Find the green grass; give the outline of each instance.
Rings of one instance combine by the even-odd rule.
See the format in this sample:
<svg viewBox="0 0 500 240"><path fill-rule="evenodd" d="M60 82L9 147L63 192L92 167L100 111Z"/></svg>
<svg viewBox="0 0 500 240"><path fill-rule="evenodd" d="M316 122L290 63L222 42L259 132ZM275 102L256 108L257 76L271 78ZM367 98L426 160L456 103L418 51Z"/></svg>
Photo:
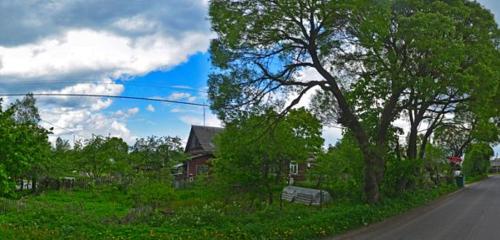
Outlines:
<svg viewBox="0 0 500 240"><path fill-rule="evenodd" d="M466 184L469 184L483 180L489 177L487 176L489 175L484 174L486 175L481 175L470 177L472 176L466 176L465 178Z"/></svg>
<svg viewBox="0 0 500 240"><path fill-rule="evenodd" d="M454 186L444 186L405 194L396 199L387 199L377 205L347 202L334 203L322 208L288 204L281 210L277 204L251 211L235 202L224 206L221 202L209 200L203 204L202 199L211 199L200 192L190 190L178 192L178 200L169 211L158 211L142 215L132 215L131 221L123 221L131 214L132 202L121 191L110 189L98 189L93 191L49 192L17 200L0 199L0 239L316 239L337 234L384 219L428 202L444 194L455 190Z"/></svg>

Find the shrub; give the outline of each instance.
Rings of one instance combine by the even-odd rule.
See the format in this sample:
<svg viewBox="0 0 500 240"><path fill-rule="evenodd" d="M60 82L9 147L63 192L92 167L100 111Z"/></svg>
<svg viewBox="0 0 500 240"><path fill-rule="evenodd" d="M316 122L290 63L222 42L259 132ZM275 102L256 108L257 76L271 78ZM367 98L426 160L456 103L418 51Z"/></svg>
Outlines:
<svg viewBox="0 0 500 240"><path fill-rule="evenodd" d="M173 189L169 183L153 180L143 179L139 179L129 186L128 193L129 196L133 202L134 207L140 207L149 206L155 208L164 207L169 205L176 197Z"/></svg>

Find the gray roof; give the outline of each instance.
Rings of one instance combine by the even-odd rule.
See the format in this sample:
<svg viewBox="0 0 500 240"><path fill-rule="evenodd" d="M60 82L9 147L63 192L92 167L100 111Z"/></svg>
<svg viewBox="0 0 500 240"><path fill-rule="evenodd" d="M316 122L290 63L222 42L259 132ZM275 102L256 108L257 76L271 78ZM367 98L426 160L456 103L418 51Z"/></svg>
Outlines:
<svg viewBox="0 0 500 240"><path fill-rule="evenodd" d="M491 160L490 163L491 166L500 166L500 158L498 158Z"/></svg>
<svg viewBox="0 0 500 240"><path fill-rule="evenodd" d="M192 125L191 130L188 141L186 147L186 152L190 152L192 148L206 152L213 152L215 148L213 141L215 136L216 135L224 130L224 128L216 127L210 127L204 126Z"/></svg>

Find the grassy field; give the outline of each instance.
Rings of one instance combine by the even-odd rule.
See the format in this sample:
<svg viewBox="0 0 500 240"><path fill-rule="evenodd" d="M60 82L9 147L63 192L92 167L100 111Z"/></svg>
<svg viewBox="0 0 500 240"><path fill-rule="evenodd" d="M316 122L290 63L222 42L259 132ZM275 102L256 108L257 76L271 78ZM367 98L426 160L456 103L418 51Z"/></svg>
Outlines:
<svg viewBox="0 0 500 240"><path fill-rule="evenodd" d="M443 187L408 193L397 199L385 199L381 204L372 206L361 203L338 202L322 208L305 206L294 204L286 204L282 210L278 204L265 207L249 209L236 203L226 204L212 200L202 192L185 190L178 192L178 199L167 208L156 210L145 208L132 208L132 201L121 191L111 188L100 188L89 191L59 191L47 192L37 196L30 196L17 200L0 199L0 239L216 239L313 239L338 234L354 228L384 219L430 201L456 189L452 186L441 186Z"/></svg>

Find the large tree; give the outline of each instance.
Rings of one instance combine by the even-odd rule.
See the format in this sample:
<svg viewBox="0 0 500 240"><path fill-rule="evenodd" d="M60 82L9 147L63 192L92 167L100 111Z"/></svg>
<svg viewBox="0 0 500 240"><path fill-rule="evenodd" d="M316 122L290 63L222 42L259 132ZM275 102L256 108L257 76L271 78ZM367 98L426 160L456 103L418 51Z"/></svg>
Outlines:
<svg viewBox="0 0 500 240"><path fill-rule="evenodd" d="M224 121L230 121L249 111L259 111L270 106L278 108L284 113L291 109L310 91L318 91L317 98L324 99L322 111L350 130L360 147L364 160L365 195L369 202L377 202L380 197L379 190L384 174L384 160L392 122L415 102L410 100L415 92L426 93L425 88L441 86L442 92L430 93L424 98L432 104L455 100L444 96L448 93L454 94L447 86L451 85L470 94L476 90L478 82L477 71L468 70L463 64L474 64L474 70L484 69L488 73L492 72L491 55L495 53L495 42L490 39L498 37L498 29L490 13L475 3L463 0L450 1L404 0L385 1L353 0L338 1L302 0L285 1L277 0L213 0L210 6L210 15L213 29L218 35L211 45L212 60L216 68L209 80L209 95L212 107ZM487 49L484 62L479 59L468 60L463 51L470 47L476 50ZM496 87L498 81L489 74L483 80L491 87ZM317 73L317 78L306 80L303 75L311 70ZM475 38L481 39L480 44L475 45ZM451 74L457 70L461 75Z"/></svg>
<svg viewBox="0 0 500 240"><path fill-rule="evenodd" d="M484 175L488 174L490 166L490 158L493 157L494 153L493 149L488 144L482 143L477 143L471 145L466 153L463 165L463 169L466 176L472 176L470 177Z"/></svg>
<svg viewBox="0 0 500 240"><path fill-rule="evenodd" d="M0 110L0 195L8 195L12 193L16 185L15 180L31 179L33 190L36 190L37 180L42 172L41 168L46 162L50 155L50 144L48 140L49 131L43 128L38 125L39 117L36 102L32 95L27 96L13 103L4 111Z"/></svg>
<svg viewBox="0 0 500 240"><path fill-rule="evenodd" d="M78 151L80 168L84 173L93 178L97 179L106 175L108 176L117 173L124 172L128 166L128 145L121 138L115 137L110 137L94 136L91 138L86 140L83 148Z"/></svg>
<svg viewBox="0 0 500 240"><path fill-rule="evenodd" d="M166 177L169 178L172 165L182 162L186 159L183 149L183 145L180 138L168 136L164 137L150 136L146 138L138 138L135 143L131 148L130 159L133 166L137 171L141 170L148 172L156 173L156 178L162 178Z"/></svg>
<svg viewBox="0 0 500 240"><path fill-rule="evenodd" d="M303 109L290 111L281 121L275 122L280 116L272 110L267 111L263 114L251 115L228 123L224 131L216 137L216 147L214 165L214 170L216 181L222 190L227 190L233 193L247 194L253 197L267 198L269 203L273 203L273 195L277 187L282 187L286 181L289 171L289 166L292 161L305 164L306 160L320 152L323 141L321 137L321 124L316 118Z"/></svg>

